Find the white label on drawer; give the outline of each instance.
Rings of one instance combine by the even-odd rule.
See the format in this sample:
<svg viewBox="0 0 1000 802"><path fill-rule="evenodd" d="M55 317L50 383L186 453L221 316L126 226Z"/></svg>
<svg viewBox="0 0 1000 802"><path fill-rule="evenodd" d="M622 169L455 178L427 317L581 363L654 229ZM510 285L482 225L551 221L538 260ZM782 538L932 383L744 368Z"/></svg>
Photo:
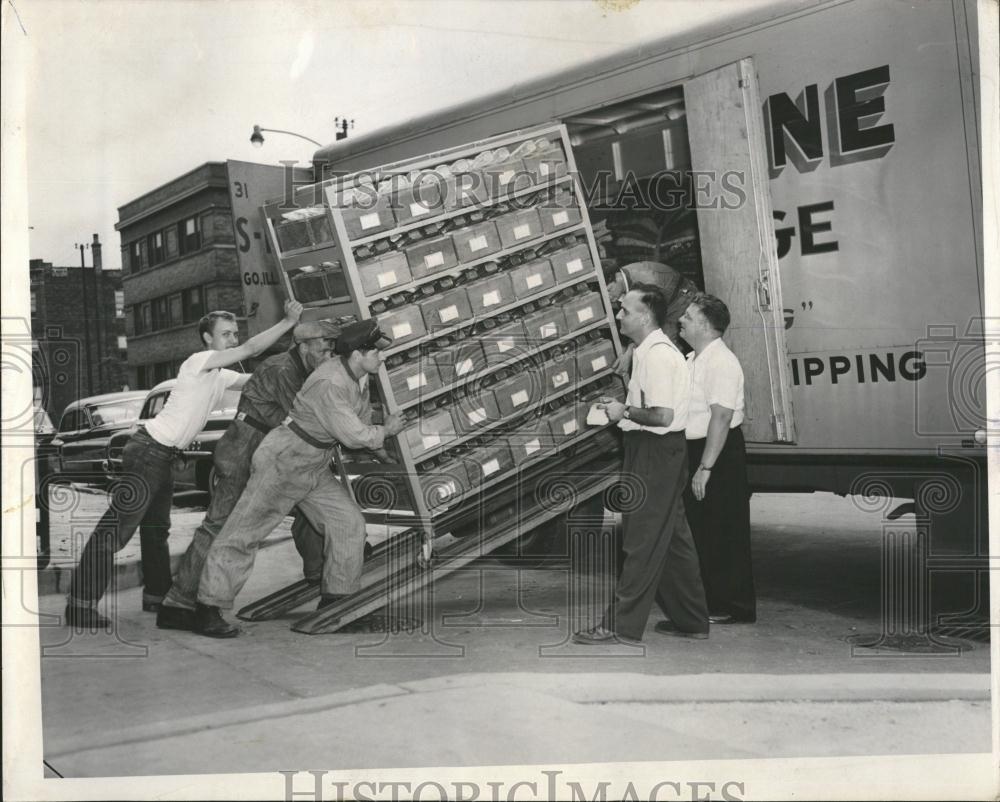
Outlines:
<svg viewBox="0 0 1000 802"><path fill-rule="evenodd" d="M514 338L512 337L497 340L497 348L499 352L503 353L514 348Z"/></svg>
<svg viewBox="0 0 1000 802"><path fill-rule="evenodd" d="M396 283L398 280L397 275L395 271L389 271L378 274L377 279L379 288L384 288Z"/></svg>
<svg viewBox="0 0 1000 802"><path fill-rule="evenodd" d="M500 467L498 459L492 459L482 464L482 471L485 476L489 476L499 471Z"/></svg>
<svg viewBox="0 0 1000 802"><path fill-rule="evenodd" d="M591 361L591 367L592 371L596 372L603 369L607 367L607 360L606 356L601 356Z"/></svg>
<svg viewBox="0 0 1000 802"><path fill-rule="evenodd" d="M450 480L439 486L438 491L440 499L446 499L456 494L457 492L457 487L454 480Z"/></svg>
<svg viewBox="0 0 1000 802"><path fill-rule="evenodd" d="M503 185L508 183L514 178L515 172L514 170L506 170L499 174L499 183Z"/></svg>
<svg viewBox="0 0 1000 802"><path fill-rule="evenodd" d="M583 323L590 320L594 317L594 311L592 307L587 307L582 309L577 312L578 319L580 323Z"/></svg>
<svg viewBox="0 0 1000 802"><path fill-rule="evenodd" d="M480 235L469 240L468 246L471 252L475 253L488 247L488 239L486 235Z"/></svg>
<svg viewBox="0 0 1000 802"><path fill-rule="evenodd" d="M424 264L426 268L431 268L443 265L445 261L444 253L441 251L425 255L424 260Z"/></svg>
<svg viewBox="0 0 1000 802"><path fill-rule="evenodd" d="M533 289L538 287L542 285L544 280L543 276L539 273L529 275L526 279L526 285L528 289Z"/></svg>
<svg viewBox="0 0 1000 802"><path fill-rule="evenodd" d="M539 171L541 175L545 176L549 174L551 170L550 166L547 162L543 161L539 163Z"/></svg>
<svg viewBox="0 0 1000 802"><path fill-rule="evenodd" d="M486 422L488 417L485 408L482 407L468 412L467 415L469 422L473 424L480 424Z"/></svg>
<svg viewBox="0 0 1000 802"><path fill-rule="evenodd" d="M471 371L473 367L473 360L470 358L462 361L456 367L456 375L462 376Z"/></svg>
<svg viewBox="0 0 1000 802"><path fill-rule="evenodd" d="M425 450L433 448L442 442L441 438L439 434L430 434L422 436L422 445Z"/></svg>
<svg viewBox="0 0 1000 802"><path fill-rule="evenodd" d="M527 455L530 455L540 450L541 446L539 439L536 438L525 443L524 447Z"/></svg>
<svg viewBox="0 0 1000 802"><path fill-rule="evenodd" d="M427 380L424 373L420 373L413 376L407 377L406 381L407 387L411 391L427 385Z"/></svg>
<svg viewBox="0 0 1000 802"><path fill-rule="evenodd" d="M583 264L582 259L576 258L566 263L566 267L567 273L571 275L583 271Z"/></svg>
<svg viewBox="0 0 1000 802"><path fill-rule="evenodd" d="M552 376L553 387L559 387L567 383L569 380L568 371L563 371Z"/></svg>
<svg viewBox="0 0 1000 802"><path fill-rule="evenodd" d="M445 323L457 319L459 316L457 305L452 305L441 310L439 313L440 320Z"/></svg>
<svg viewBox="0 0 1000 802"><path fill-rule="evenodd" d="M510 400L513 406L518 406L526 403L529 399L528 392L525 390L521 390L511 395Z"/></svg>
<svg viewBox="0 0 1000 802"><path fill-rule="evenodd" d="M365 230L379 226L381 222L378 212L366 214L360 216L359 220L362 230Z"/></svg>
<svg viewBox="0 0 1000 802"><path fill-rule="evenodd" d="M578 427L576 420L571 420L563 424L563 429L564 435L568 435L572 434L577 431Z"/></svg>
<svg viewBox="0 0 1000 802"><path fill-rule="evenodd" d="M499 304L500 302L500 295L498 291L492 291L482 296L482 306L487 307Z"/></svg>
<svg viewBox="0 0 1000 802"><path fill-rule="evenodd" d="M403 337L409 336L413 333L412 326L408 323L403 323L397 324L391 327L392 335L395 340Z"/></svg>
<svg viewBox="0 0 1000 802"><path fill-rule="evenodd" d="M549 338L557 335L558 331L556 323L552 322L544 324L540 327L539 331L541 338Z"/></svg>
<svg viewBox="0 0 1000 802"><path fill-rule="evenodd" d="M567 224L569 220L568 212L564 211L560 211L552 215L552 225L558 226Z"/></svg>
<svg viewBox="0 0 1000 802"><path fill-rule="evenodd" d="M525 224L514 227L513 234L515 240L520 240L529 237L531 233L531 228L530 224Z"/></svg>
<svg viewBox="0 0 1000 802"><path fill-rule="evenodd" d="M412 217L420 216L428 213L430 210L428 207L420 203L415 202L410 204L410 213Z"/></svg>

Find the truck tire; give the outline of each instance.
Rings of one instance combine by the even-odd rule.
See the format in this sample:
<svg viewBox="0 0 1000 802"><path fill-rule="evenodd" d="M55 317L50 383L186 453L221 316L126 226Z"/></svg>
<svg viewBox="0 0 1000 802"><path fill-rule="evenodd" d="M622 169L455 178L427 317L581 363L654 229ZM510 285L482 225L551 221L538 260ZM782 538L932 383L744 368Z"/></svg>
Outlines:
<svg viewBox="0 0 1000 802"><path fill-rule="evenodd" d="M597 494L584 500L571 510L551 519L494 552L499 562L514 567L524 568L569 567L574 561L573 549L578 547L587 538L571 537L571 533L582 535L601 527L605 519L605 508L603 494Z"/></svg>

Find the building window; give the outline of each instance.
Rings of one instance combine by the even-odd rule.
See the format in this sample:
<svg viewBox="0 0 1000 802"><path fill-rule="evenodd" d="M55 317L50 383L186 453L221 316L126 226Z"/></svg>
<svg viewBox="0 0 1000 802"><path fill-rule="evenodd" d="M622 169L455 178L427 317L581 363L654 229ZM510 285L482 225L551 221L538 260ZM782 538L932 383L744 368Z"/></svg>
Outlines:
<svg viewBox="0 0 1000 802"><path fill-rule="evenodd" d="M198 217L190 217L178 223L177 229L179 245L179 250L182 255L198 250L201 246L201 239L198 221Z"/></svg>
<svg viewBox="0 0 1000 802"><path fill-rule="evenodd" d="M127 338L123 335L119 335L117 338L118 349L123 352L127 350Z"/></svg>
<svg viewBox="0 0 1000 802"><path fill-rule="evenodd" d="M175 373L172 367L172 363L168 361L169 362L161 362L153 365L153 381L154 385L174 377Z"/></svg>
<svg viewBox="0 0 1000 802"><path fill-rule="evenodd" d="M185 322L182 307L182 295L179 293L169 296L170 326L178 326Z"/></svg>
<svg viewBox="0 0 1000 802"><path fill-rule="evenodd" d="M135 307L136 312L135 323L135 332L139 334L149 333L152 329L151 312L151 307L150 303L146 302Z"/></svg>
<svg viewBox="0 0 1000 802"><path fill-rule="evenodd" d="M149 256L149 261L150 265L155 265L165 260L165 254L163 236L163 232L157 232L147 237L147 248Z"/></svg>
<svg viewBox="0 0 1000 802"><path fill-rule="evenodd" d="M168 297L164 296L155 299L151 302L152 308L152 330L156 331L170 327Z"/></svg>
<svg viewBox="0 0 1000 802"><path fill-rule="evenodd" d="M181 301L184 315L183 319L184 323L191 323L199 321L201 317L205 314L204 295L204 287L200 287L191 288L183 291Z"/></svg>
<svg viewBox="0 0 1000 802"><path fill-rule="evenodd" d="M31 288L30 293L30 310L32 315L37 314L37 296L35 290Z"/></svg>
<svg viewBox="0 0 1000 802"><path fill-rule="evenodd" d="M115 314L117 318L124 318L125 314L124 301L124 290L115 290L115 307L116 311Z"/></svg>
<svg viewBox="0 0 1000 802"><path fill-rule="evenodd" d="M129 249L129 266L132 272L139 272L142 268L142 254L141 241L137 240L130 244Z"/></svg>

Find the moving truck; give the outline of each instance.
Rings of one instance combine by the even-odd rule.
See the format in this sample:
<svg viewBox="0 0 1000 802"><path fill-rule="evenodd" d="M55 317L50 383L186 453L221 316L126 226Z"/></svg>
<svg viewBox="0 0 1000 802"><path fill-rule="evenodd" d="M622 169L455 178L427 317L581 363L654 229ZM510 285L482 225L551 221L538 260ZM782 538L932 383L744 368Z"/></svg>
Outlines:
<svg viewBox="0 0 1000 802"><path fill-rule="evenodd" d="M734 322L726 338L741 360L746 376L750 478L755 491L829 491L856 496L889 521L912 509L930 534L929 549L984 556L986 527L984 285L976 6L971 0L826 0L774 6L773 12L657 42L321 149L308 177L269 167L230 163L246 176L231 191L252 334L280 315L284 281L269 247L260 206L305 185L392 164L399 170L439 152L542 126L563 127L603 271L610 281L618 267L637 261L663 261L730 305ZM306 314L329 317L339 310L328 306Z"/></svg>

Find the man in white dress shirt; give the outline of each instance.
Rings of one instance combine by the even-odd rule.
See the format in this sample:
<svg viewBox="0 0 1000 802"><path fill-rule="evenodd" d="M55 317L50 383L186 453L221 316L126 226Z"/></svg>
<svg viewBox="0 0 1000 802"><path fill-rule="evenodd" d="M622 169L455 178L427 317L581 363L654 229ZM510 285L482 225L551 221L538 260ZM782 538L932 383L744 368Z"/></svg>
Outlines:
<svg viewBox="0 0 1000 802"><path fill-rule="evenodd" d="M598 627L574 634L574 642L590 645L620 641L641 641L654 599L670 618L656 629L667 634L698 638L708 638L709 620L699 569L698 556L685 517L682 493L688 482L685 431L690 381L686 364L678 348L662 330L669 304L656 286L638 284L624 296L618 317L622 333L635 344L626 402L611 401L604 405L609 419L623 431L624 449L623 474L636 477L646 489L642 507L623 515L623 548L625 555L612 602Z"/></svg>
<svg viewBox="0 0 1000 802"><path fill-rule="evenodd" d="M724 302L713 295L697 294L680 319L680 334L694 350L687 356L691 377L691 392L686 429L691 485L685 492L684 504L697 549L712 623L755 622L756 602L751 559L749 501L745 445L741 427L744 417L744 375L739 361L721 338L730 324L730 314Z"/></svg>

